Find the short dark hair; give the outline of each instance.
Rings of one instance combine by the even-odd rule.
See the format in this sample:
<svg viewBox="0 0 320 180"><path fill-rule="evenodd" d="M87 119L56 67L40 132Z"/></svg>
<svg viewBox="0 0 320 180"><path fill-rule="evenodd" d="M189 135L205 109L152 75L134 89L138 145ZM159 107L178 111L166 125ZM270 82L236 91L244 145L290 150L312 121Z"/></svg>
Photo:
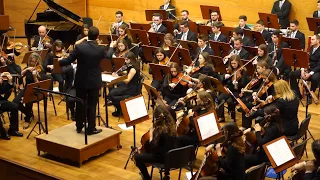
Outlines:
<svg viewBox="0 0 320 180"><path fill-rule="evenodd" d="M276 31L273 31L272 35L274 35L278 37L283 33L279 30L274 30Z"/></svg>
<svg viewBox="0 0 320 180"><path fill-rule="evenodd" d="M299 21L297 20L293 20L289 22L292 23L296 25L297 27L299 25Z"/></svg>
<svg viewBox="0 0 320 180"><path fill-rule="evenodd" d="M255 23L257 24L261 24L260 25L264 26L264 24L265 24L263 20L259 20Z"/></svg>
<svg viewBox="0 0 320 180"><path fill-rule="evenodd" d="M244 19L242 20L247 21L247 16L243 15L241 15L240 14L239 19Z"/></svg>
<svg viewBox="0 0 320 180"><path fill-rule="evenodd" d="M238 35L239 35L243 36L244 34L243 28L242 30L240 27L236 27L234 30L234 32Z"/></svg>
<svg viewBox="0 0 320 180"><path fill-rule="evenodd" d="M189 27L189 25L188 21L184 20L180 22L180 25L184 25L184 27Z"/></svg>
<svg viewBox="0 0 320 180"><path fill-rule="evenodd" d="M116 14L121 14L119 15L123 16L123 12L122 11L118 11L114 14L118 15Z"/></svg>
<svg viewBox="0 0 320 180"><path fill-rule="evenodd" d="M234 43L236 41L240 41L240 43L243 43L243 39L240 37L235 37L234 39Z"/></svg>
<svg viewBox="0 0 320 180"><path fill-rule="evenodd" d="M316 3L320 3L320 0L319 1Z"/></svg>
<svg viewBox="0 0 320 180"><path fill-rule="evenodd" d="M224 26L224 25L221 21L217 21L213 23L212 26L212 27L216 27L222 29L220 28Z"/></svg>
<svg viewBox="0 0 320 180"><path fill-rule="evenodd" d="M199 34L198 39L200 39L204 41L204 42L208 41L208 36L204 34Z"/></svg>
<svg viewBox="0 0 320 180"><path fill-rule="evenodd" d="M93 26L89 28L88 35L88 39L91 40L96 40L98 38L99 34L99 29L97 27Z"/></svg>
<svg viewBox="0 0 320 180"><path fill-rule="evenodd" d="M163 15L159 13L154 13L153 16L160 17L158 18L163 19Z"/></svg>
<svg viewBox="0 0 320 180"><path fill-rule="evenodd" d="M213 10L210 10L210 14L214 12L216 12L219 16L219 11L215 9L211 9Z"/></svg>
<svg viewBox="0 0 320 180"><path fill-rule="evenodd" d="M188 13L186 14L189 15L189 11L187 10L182 10L181 13L184 12Z"/></svg>

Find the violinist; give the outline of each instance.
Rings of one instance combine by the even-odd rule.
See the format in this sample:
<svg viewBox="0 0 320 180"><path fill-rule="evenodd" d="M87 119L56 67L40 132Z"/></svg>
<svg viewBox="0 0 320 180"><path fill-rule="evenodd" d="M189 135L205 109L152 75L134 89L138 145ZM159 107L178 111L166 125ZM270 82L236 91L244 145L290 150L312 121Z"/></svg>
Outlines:
<svg viewBox="0 0 320 180"><path fill-rule="evenodd" d="M43 69L41 56L37 53L32 53L29 58L28 60L27 67L21 72L21 76L26 77L25 83L26 81L26 86L29 84L38 82L42 80L51 79L52 81L52 77L48 75L46 75L44 70ZM24 88L12 101L18 105L18 109L25 115L25 119L24 117L25 122L23 126L24 130L28 128L31 122L31 118L34 118L32 108L33 103L32 102L28 103L25 104L25 107L22 103L22 97L23 99L25 93L25 89ZM52 88L53 87L49 88L52 89Z"/></svg>
<svg viewBox="0 0 320 180"><path fill-rule="evenodd" d="M52 47L53 39L48 36L47 34L47 30L45 26L40 26L38 29L38 33L39 35L34 37L34 41L32 45L33 49L41 50L43 49L47 49Z"/></svg>
<svg viewBox="0 0 320 180"><path fill-rule="evenodd" d="M198 86L199 89L203 89L208 92L209 92L213 100L215 100L217 96L216 92L209 77L208 76L204 74L200 74L198 78L199 81Z"/></svg>
<svg viewBox="0 0 320 180"><path fill-rule="evenodd" d="M166 15L167 19L176 20L177 16L176 18L176 12L175 8L170 2L170 0L164 0L164 4L159 7L159 9L160 9L166 10Z"/></svg>
<svg viewBox="0 0 320 180"><path fill-rule="evenodd" d="M210 35L210 40L217 42L223 42L227 43L227 37L223 34L221 32L221 28L225 25L222 22L218 21L219 22L215 22L211 25L212 27L212 33Z"/></svg>
<svg viewBox="0 0 320 180"><path fill-rule="evenodd" d="M123 24L118 27L119 35L119 39L123 39L127 41L128 47L131 48L132 44L132 42L127 33L126 34L126 29L130 28L129 27L127 24Z"/></svg>
<svg viewBox="0 0 320 180"><path fill-rule="evenodd" d="M110 59L113 57L117 57L122 56L127 52L128 52L129 46L128 47L128 42L124 39L120 39L117 41L112 41L110 45L110 47L107 52L107 56L109 60Z"/></svg>
<svg viewBox="0 0 320 180"><path fill-rule="evenodd" d="M226 86L226 87L230 89L236 97L238 97L241 91L241 89L245 87L248 82L248 77L245 69L240 69L243 65L239 55L232 55L230 59L228 68L227 69L227 74L224 74L221 79ZM235 121L235 105L234 100L230 95L223 93L218 97L218 103L221 104L219 103L227 102L229 111L231 115L231 119ZM225 122L224 110L224 106L220 106L218 112L219 122ZM235 41L236 42L239 40Z"/></svg>
<svg viewBox="0 0 320 180"><path fill-rule="evenodd" d="M272 60L270 56L268 54L268 50L266 45L264 44L262 44L258 46L258 57L256 61L253 61L253 64L257 64L257 62L262 61L263 61L267 62L270 67L273 66Z"/></svg>
<svg viewBox="0 0 320 180"><path fill-rule="evenodd" d="M59 85L59 92L66 92L67 89L71 88L73 79L73 69L71 65L65 66L62 67L62 73L53 73L54 65L53 66L54 60L54 58L59 58L67 56L64 50L63 42L61 40L57 39L58 40L55 40L52 47L52 51L49 53L48 54L45 60L43 65L45 71L51 73L51 75L54 81L58 81Z"/></svg>
<svg viewBox="0 0 320 180"><path fill-rule="evenodd" d="M115 14L116 19L116 23L115 21L111 26L111 29L110 29L113 35L114 34L119 35L118 28L120 25L124 24L129 25L123 21L123 12L121 11L117 11Z"/></svg>
<svg viewBox="0 0 320 180"><path fill-rule="evenodd" d="M216 10L211 10L210 15L210 19L211 20L207 21L206 26L214 26L212 25L216 22L220 22L219 21L220 16L218 11Z"/></svg>
<svg viewBox="0 0 320 180"><path fill-rule="evenodd" d="M150 27L149 32L159 33L163 33L164 34L168 33L168 31L166 27L162 24L163 17L162 14L158 13L154 13L152 18L153 22L151 25L151 29Z"/></svg>
<svg viewBox="0 0 320 180"><path fill-rule="evenodd" d="M269 162L269 160L265 152L264 151L262 146L267 143L283 135L283 131L281 123L281 119L279 113L280 113L278 108L274 105L270 105L270 106L265 107L264 112L265 121L264 119L264 125L256 124L253 128L249 128L244 131L244 135L245 134L253 130L255 130L256 140L257 138L257 144L259 147L256 153L247 155L245 155L245 169L247 169L260 164L264 162Z"/></svg>
<svg viewBox="0 0 320 180"><path fill-rule="evenodd" d="M197 51L199 53L206 52L210 55L214 55L214 54L213 50L209 47L207 43L208 43L208 36L207 36L204 34L199 34L198 39L198 44L199 48L198 46Z"/></svg>
<svg viewBox="0 0 320 180"><path fill-rule="evenodd" d="M173 35L169 33L165 34L164 38L164 42L161 47L163 48L167 56L170 57L171 54L170 49L171 45L172 47L176 47L177 45L177 44L174 39Z"/></svg>
<svg viewBox="0 0 320 180"><path fill-rule="evenodd" d="M137 61L136 57L133 52L129 52L124 55L125 61L125 63L123 71L126 71L128 75L126 79L119 83L118 84L116 88L111 89L109 95L109 99L116 108L115 112L112 113L113 116L118 117L120 116L121 112L120 101L121 101L129 97L135 96L141 93L140 88L140 72L139 65ZM114 73L113 75L117 76L118 75Z"/></svg>
<svg viewBox="0 0 320 180"><path fill-rule="evenodd" d="M239 129L235 122L230 122L223 127L224 133L226 139L225 143L213 144L206 147L206 153L211 153L215 150L218 156L217 163L219 168L224 170L218 172L217 180L243 180L245 175L245 162L244 158L245 146L244 142L242 138L243 133ZM209 180L215 179L212 177L203 177L199 180ZM223 151L227 151L225 157L223 157Z"/></svg>
<svg viewBox="0 0 320 180"><path fill-rule="evenodd" d="M216 77L218 75L215 73L215 69L211 59L208 53L207 52L203 52L199 54L198 64L196 62L194 66L190 66L187 71L193 78L197 78L199 75L199 73L207 75L212 77Z"/></svg>
<svg viewBox="0 0 320 180"><path fill-rule="evenodd" d="M153 61L153 63L163 65L167 65L167 64L169 60L168 55L167 57L165 51L161 48L159 48L154 52L156 57ZM159 80L153 79L151 83L151 86L157 89L160 89L162 85L163 81L161 80ZM152 74L152 70L153 69L149 68L149 74ZM163 76L165 75L164 73Z"/></svg>
<svg viewBox="0 0 320 180"><path fill-rule="evenodd" d="M12 136L17 136L22 138L23 134L19 132L18 113L18 107L15 103L8 100L11 94L13 86L13 79L10 73L2 73L0 79L0 95L1 93L0 100L0 110L3 112L10 112L9 121L10 119L10 126L8 130L8 135L7 133L3 126L2 121L0 121L0 138L3 139L9 140L11 135Z"/></svg>
<svg viewBox="0 0 320 180"><path fill-rule="evenodd" d="M80 44L83 42L87 41L88 40L88 36L89 26L88 24L83 24L81 34L78 35L76 40L75 45Z"/></svg>
<svg viewBox="0 0 320 180"><path fill-rule="evenodd" d="M149 152L142 153L136 154L135 158L136 166L140 169L140 174L143 180L152 180L148 172L146 164L155 163L164 163L167 152L172 149L176 148L176 131L175 124L173 119L164 106L159 105L154 109L153 116L153 123L149 131L150 135L149 144ZM169 176L169 172L165 172L165 176Z"/></svg>

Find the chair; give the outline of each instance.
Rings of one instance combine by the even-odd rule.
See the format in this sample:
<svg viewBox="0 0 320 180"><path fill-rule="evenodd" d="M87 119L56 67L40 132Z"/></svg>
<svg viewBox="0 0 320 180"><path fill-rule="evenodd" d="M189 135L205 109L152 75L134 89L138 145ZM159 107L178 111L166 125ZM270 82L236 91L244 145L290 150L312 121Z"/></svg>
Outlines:
<svg viewBox="0 0 320 180"><path fill-rule="evenodd" d="M154 164L152 165L151 174L151 179L152 177L154 168L158 168L159 170L161 180L162 178L162 173L168 171L180 168L179 173L179 177L178 179L180 180L181 172L182 167L189 166L191 165L191 173L193 172L192 163L194 155L194 150L195 152L194 146L191 145L183 147L174 149L173 149L167 152L164 164Z"/></svg>
<svg viewBox="0 0 320 180"><path fill-rule="evenodd" d="M246 171L246 174L247 180L264 180L265 178L266 166L267 166L265 162L263 162L263 163L254 167L250 168Z"/></svg>
<svg viewBox="0 0 320 180"><path fill-rule="evenodd" d="M301 159L306 148L307 143L308 139L304 140L304 141L300 143L295 145L293 148L293 150L296 156L299 160Z"/></svg>

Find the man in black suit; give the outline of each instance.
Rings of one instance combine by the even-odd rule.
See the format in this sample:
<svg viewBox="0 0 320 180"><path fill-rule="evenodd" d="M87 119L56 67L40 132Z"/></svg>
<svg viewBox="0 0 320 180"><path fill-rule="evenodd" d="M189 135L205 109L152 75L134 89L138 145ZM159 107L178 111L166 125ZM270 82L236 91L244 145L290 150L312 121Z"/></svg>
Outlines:
<svg viewBox="0 0 320 180"><path fill-rule="evenodd" d="M38 29L38 33L39 35L34 37L34 41L32 45L32 50L38 50L47 49L52 47L53 39L48 36L47 33L46 27L44 26L40 26ZM47 35L47 36L50 40L50 42L45 41L44 39L46 36Z"/></svg>
<svg viewBox="0 0 320 180"><path fill-rule="evenodd" d="M314 11L313 16L315 18L320 18L320 0L317 2L317 9L318 10Z"/></svg>
<svg viewBox="0 0 320 180"><path fill-rule="evenodd" d="M240 37L235 37L234 40L234 49L229 52L229 55L225 56L224 59L224 64L227 64L228 60L230 59L232 55L239 55L241 59L248 60L249 58L249 54L247 50L243 48L243 39Z"/></svg>
<svg viewBox="0 0 320 180"><path fill-rule="evenodd" d="M290 23L290 29L291 33L286 35L290 38L295 38L299 39L300 43L300 47L302 51L303 50L305 49L305 34L298 30L299 28L299 21L295 20L292 20Z"/></svg>
<svg viewBox="0 0 320 180"><path fill-rule="evenodd" d="M210 19L211 20L207 21L206 25L209 26L214 26L212 25L216 22L220 22L219 21L220 16L218 11L216 10L212 10L210 14Z"/></svg>
<svg viewBox="0 0 320 180"><path fill-rule="evenodd" d="M218 22L214 22L212 25L212 33L210 37L210 40L218 42L223 42L227 43L227 37L223 34L221 32L221 28L223 25L223 23L219 21Z"/></svg>
<svg viewBox="0 0 320 180"><path fill-rule="evenodd" d="M188 21L184 21L186 20L180 22L180 32L182 33L178 34L177 33L176 39L187 41L193 41L197 42L197 38L195 33L191 31L190 32L189 25Z"/></svg>
<svg viewBox="0 0 320 180"><path fill-rule="evenodd" d="M181 20L187 21L191 21L189 18L189 11L187 10L182 10L181 13ZM179 27L179 23L176 23L175 26L174 34L177 34L178 33L180 28Z"/></svg>
<svg viewBox="0 0 320 180"><path fill-rule="evenodd" d="M300 79L300 77L305 80L311 81L311 86L310 90L314 92L317 88L320 81L320 47L319 49L320 43L320 37L319 35L315 35L311 37L311 44L309 60L309 69L303 69L297 70L291 73L290 76L290 83L291 87L299 97L301 99L302 97L300 93L297 81L297 79Z"/></svg>
<svg viewBox="0 0 320 180"><path fill-rule="evenodd" d="M251 29L247 26L246 21L247 23L247 16L243 15L240 15L239 18L239 26L241 29L245 29L249 30Z"/></svg>
<svg viewBox="0 0 320 180"><path fill-rule="evenodd" d="M86 105L87 110L86 117L83 117L84 107L81 103L77 102L76 105L76 122L77 132L80 133L84 125L85 119L86 118L88 122L88 135L96 134L101 132L101 129L96 129L96 121L95 123L96 115L96 106L98 102L99 94L99 90L101 89L102 83L100 63L102 59L106 57L104 47L97 45L96 40L99 35L99 29L93 26L89 28L88 37L88 41L81 44L76 45L74 50L70 54L67 58L60 60L60 66L62 66L70 64L77 60L77 70L74 82L74 86L76 90L76 96L84 101Z"/></svg>
<svg viewBox="0 0 320 180"><path fill-rule="evenodd" d="M203 34L199 34L198 39L198 45L199 47L197 49L198 54L203 53L201 52L206 52L210 55L214 55L214 51L208 46L210 45L207 45L208 41L208 37L207 36Z"/></svg>
<svg viewBox="0 0 320 180"><path fill-rule="evenodd" d="M257 31L261 33L266 43L270 43L272 42L271 35L272 35L269 31L265 29L264 22L263 20L258 20L256 23L256 25Z"/></svg>
<svg viewBox="0 0 320 180"><path fill-rule="evenodd" d="M274 2L273 7L271 13L277 15L279 20L279 23L282 29L284 29L288 27L289 25L289 16L291 9L292 4L287 0L279 0Z"/></svg>
<svg viewBox="0 0 320 180"><path fill-rule="evenodd" d="M118 29L120 25L124 24L128 26L129 28L129 25L123 21L123 13L122 11L118 11L115 13L116 19L116 23L115 21L112 25L113 32L111 33L114 34L119 35L119 33Z"/></svg>
<svg viewBox="0 0 320 180"><path fill-rule="evenodd" d="M164 5L161 5L159 9L162 10L167 10L166 13L167 20L168 19L176 20L176 12L175 8L171 3L170 5L170 0L164 0Z"/></svg>
<svg viewBox="0 0 320 180"><path fill-rule="evenodd" d="M167 29L162 23L163 18L162 14L158 13L154 13L152 19L153 19L153 23L151 25L151 29L150 27L149 32L164 33L165 35L168 31Z"/></svg>
<svg viewBox="0 0 320 180"><path fill-rule="evenodd" d="M238 37L242 38L243 46L254 46L254 43L250 40L252 39L250 39L244 35L244 33L243 29L239 28L241 27L236 27L233 32L233 39L237 37ZM233 46L233 41L231 43Z"/></svg>

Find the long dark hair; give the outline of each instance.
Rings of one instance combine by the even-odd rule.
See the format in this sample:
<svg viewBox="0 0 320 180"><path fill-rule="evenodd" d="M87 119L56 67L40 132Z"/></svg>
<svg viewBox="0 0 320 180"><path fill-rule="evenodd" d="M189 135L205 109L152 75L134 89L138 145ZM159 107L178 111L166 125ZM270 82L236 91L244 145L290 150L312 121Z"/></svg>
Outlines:
<svg viewBox="0 0 320 180"><path fill-rule="evenodd" d="M119 51L118 44L120 43L124 44L125 48L124 51L128 50L129 49L128 42L124 39L119 39L116 44L116 52L114 53L119 54L120 54L120 49Z"/></svg>
<svg viewBox="0 0 320 180"><path fill-rule="evenodd" d="M208 52L202 52L201 54L203 57L205 61L205 65L204 63L205 66L210 66L214 72L215 70L214 65L212 61Z"/></svg>
<svg viewBox="0 0 320 180"><path fill-rule="evenodd" d="M181 71L179 64L175 62L172 62L170 65L170 71L171 69L171 68L175 68L177 72L177 76ZM173 77L172 76L171 71L168 75L168 81L169 85L171 82Z"/></svg>
<svg viewBox="0 0 320 180"><path fill-rule="evenodd" d="M264 109L265 116L265 120L263 120L267 123L263 126L266 127L267 127L271 125L272 124L276 125L280 131L281 132L283 132L282 123L282 121L280 117L280 112L278 108L273 104L266 106Z"/></svg>
<svg viewBox="0 0 320 180"><path fill-rule="evenodd" d="M61 49L61 51L64 47L63 42L59 39L57 39L57 41L56 39L52 45L52 52L55 57L57 50L56 52L56 47L60 47Z"/></svg>
<svg viewBox="0 0 320 180"><path fill-rule="evenodd" d="M139 69L139 65L137 61L137 59L134 53L130 51L128 52L124 55L124 58L130 59L130 63L134 68Z"/></svg>
<svg viewBox="0 0 320 180"><path fill-rule="evenodd" d="M198 95L200 99L201 103L200 106L198 103L198 107L199 105L202 109L203 110L207 111L207 112L214 108L215 104L214 106L214 102L212 98L212 97L209 92L205 91L200 91L199 90Z"/></svg>
<svg viewBox="0 0 320 180"><path fill-rule="evenodd" d="M227 142L237 149L240 153L244 153L245 151L245 146L244 142L242 138L243 133L234 122L229 122L231 123L228 123L223 127L224 131L225 139L226 137L226 142Z"/></svg>
<svg viewBox="0 0 320 180"><path fill-rule="evenodd" d="M164 49L160 47L161 48L156 49L154 52L155 57L153 61L153 63L158 64L159 64L159 61L156 56L159 52L160 53L164 55L163 61L167 56Z"/></svg>
<svg viewBox="0 0 320 180"><path fill-rule="evenodd" d="M201 83L202 83L203 89L213 91L211 92L215 92L215 91L211 83L211 82L210 78L206 75L204 74L200 74L198 78Z"/></svg>
<svg viewBox="0 0 320 180"><path fill-rule="evenodd" d="M91 27L87 24L83 24L81 31L81 34L82 38L87 36L84 34L84 29L88 29Z"/></svg>
<svg viewBox="0 0 320 180"><path fill-rule="evenodd" d="M236 61L238 63L238 67L237 68L241 67L242 65L243 67L243 64L241 60L239 55L234 55L230 57L229 61L228 72L231 73L232 73L234 69L233 68L231 64L232 61Z"/></svg>
<svg viewBox="0 0 320 180"><path fill-rule="evenodd" d="M267 62L268 60L268 49L266 45L265 44L261 44L257 47L260 49L264 51L264 55L261 57L259 58L262 60L263 60Z"/></svg>

